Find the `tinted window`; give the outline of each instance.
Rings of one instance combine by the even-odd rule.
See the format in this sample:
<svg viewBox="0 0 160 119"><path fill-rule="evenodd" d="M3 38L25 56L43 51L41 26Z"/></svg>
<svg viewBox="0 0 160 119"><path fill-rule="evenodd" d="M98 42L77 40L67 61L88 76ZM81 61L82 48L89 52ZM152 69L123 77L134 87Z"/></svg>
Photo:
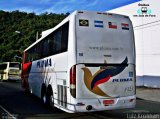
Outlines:
<svg viewBox="0 0 160 119"><path fill-rule="evenodd" d="M26 50L26 55L25 62L33 61L36 60L46 57L56 54L61 53L67 51L68 43L68 38L69 26L69 22L68 22L53 32L37 44L33 47L27 51Z"/></svg>
<svg viewBox="0 0 160 119"><path fill-rule="evenodd" d="M20 68L20 64L18 63L10 63L9 67Z"/></svg>
<svg viewBox="0 0 160 119"><path fill-rule="evenodd" d="M7 64L0 64L0 70L5 70L7 68Z"/></svg>

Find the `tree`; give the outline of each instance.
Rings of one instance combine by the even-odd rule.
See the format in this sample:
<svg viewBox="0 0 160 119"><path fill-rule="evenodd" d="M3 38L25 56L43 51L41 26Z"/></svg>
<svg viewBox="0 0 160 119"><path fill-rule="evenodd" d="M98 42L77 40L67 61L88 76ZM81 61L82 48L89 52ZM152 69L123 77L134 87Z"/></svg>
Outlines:
<svg viewBox="0 0 160 119"><path fill-rule="evenodd" d="M52 28L64 19L67 15L62 14L48 13L44 13L40 15L36 15L35 13L31 13L21 12L17 10L12 12L7 12L0 10L0 61L15 61L14 55L21 56L22 56L22 52L25 49L31 44L36 41L36 33L38 32L40 33L45 30ZM20 31L20 33L16 33L15 31ZM17 52L17 51L21 51L21 52Z"/></svg>

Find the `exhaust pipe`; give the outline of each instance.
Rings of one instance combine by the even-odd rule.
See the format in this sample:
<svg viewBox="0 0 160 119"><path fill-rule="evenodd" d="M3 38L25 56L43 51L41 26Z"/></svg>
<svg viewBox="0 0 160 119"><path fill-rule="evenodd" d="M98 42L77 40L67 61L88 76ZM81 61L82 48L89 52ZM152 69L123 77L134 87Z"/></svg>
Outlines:
<svg viewBox="0 0 160 119"><path fill-rule="evenodd" d="M92 106L90 105L89 104L86 108L86 110L90 111L91 109L92 111Z"/></svg>

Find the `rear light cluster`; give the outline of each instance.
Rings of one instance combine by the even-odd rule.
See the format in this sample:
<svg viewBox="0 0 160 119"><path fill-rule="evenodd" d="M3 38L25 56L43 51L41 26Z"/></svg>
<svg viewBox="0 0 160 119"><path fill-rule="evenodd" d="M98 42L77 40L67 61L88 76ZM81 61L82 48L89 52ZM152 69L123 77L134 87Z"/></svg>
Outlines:
<svg viewBox="0 0 160 119"><path fill-rule="evenodd" d="M76 65L75 65L71 67L70 72L70 92L73 97L76 98Z"/></svg>

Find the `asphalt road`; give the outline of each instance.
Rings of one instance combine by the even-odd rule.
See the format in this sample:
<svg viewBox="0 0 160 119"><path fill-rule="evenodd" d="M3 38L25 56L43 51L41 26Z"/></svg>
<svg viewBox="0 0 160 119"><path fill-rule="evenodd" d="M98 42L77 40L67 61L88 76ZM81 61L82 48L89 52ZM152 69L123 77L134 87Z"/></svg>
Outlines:
<svg viewBox="0 0 160 119"><path fill-rule="evenodd" d="M114 119L125 118L132 119L136 118L142 119L143 117L146 119L145 115L149 114L152 116L156 117L156 119L160 119L160 104L159 102L147 101L139 99L137 99L137 103L136 108L132 109L124 109L120 110L104 111L88 113L78 113L70 114L65 112L58 109L53 110L52 108L48 108L43 106L40 101L40 99L32 95L26 95L21 87L21 83L19 82L0 82L0 118L5 119L54 119L103 119ZM146 113L142 115L137 115L142 113Z"/></svg>

